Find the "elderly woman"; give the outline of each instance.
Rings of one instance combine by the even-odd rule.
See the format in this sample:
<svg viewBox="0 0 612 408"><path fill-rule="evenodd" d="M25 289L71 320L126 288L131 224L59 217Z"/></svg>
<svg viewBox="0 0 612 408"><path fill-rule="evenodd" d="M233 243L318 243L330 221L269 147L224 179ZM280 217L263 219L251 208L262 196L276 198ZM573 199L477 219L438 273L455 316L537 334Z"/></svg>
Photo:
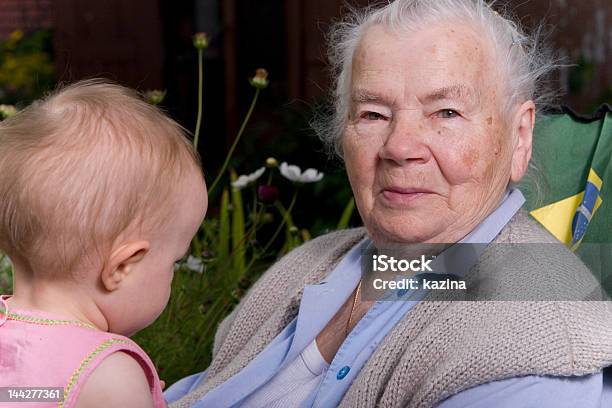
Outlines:
<svg viewBox="0 0 612 408"><path fill-rule="evenodd" d="M559 302L554 299L522 301L442 301L433 294L390 302L360 296L366 285L361 273L361 258L366 248L419 243L477 243L494 245L555 242L552 237L520 210L525 198L513 185L523 177L530 163L538 78L550 69L535 43L481 0L398 0L383 7L356 13L336 27L331 54L337 75L335 95L336 110L325 137L334 144L343 159L365 228L334 232L304 244L273 265L217 330L211 366L204 372L187 378L172 386L165 395L177 407L304 407L371 407L375 406L444 407L596 407L612 405L612 378L603 370L612 364L612 308L608 302ZM590 287L597 284L570 250L551 244L551 252L521 245L511 260L504 250L476 261L467 269L486 274L485 262L513 286L515 294L529 287L539 277L554 284L556 294L567 285Z"/></svg>

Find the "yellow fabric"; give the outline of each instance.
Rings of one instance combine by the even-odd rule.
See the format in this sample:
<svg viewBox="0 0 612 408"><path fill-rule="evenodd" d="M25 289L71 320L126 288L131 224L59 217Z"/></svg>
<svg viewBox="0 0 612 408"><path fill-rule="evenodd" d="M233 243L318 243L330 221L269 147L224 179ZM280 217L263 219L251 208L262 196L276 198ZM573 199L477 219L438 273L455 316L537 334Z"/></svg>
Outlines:
<svg viewBox="0 0 612 408"><path fill-rule="evenodd" d="M572 242L572 221L578 206L582 203L584 195L584 190L582 192L534 210L529 213L560 241L568 245ZM594 184L601 191L602 180L592 168L588 177L588 181ZM599 196L596 201L592 214L594 214L602 202L601 196Z"/></svg>
<svg viewBox="0 0 612 408"><path fill-rule="evenodd" d="M602 179L598 176L596 172L591 168L589 173L588 180L589 181L593 183L597 188L600 192L603 183Z"/></svg>

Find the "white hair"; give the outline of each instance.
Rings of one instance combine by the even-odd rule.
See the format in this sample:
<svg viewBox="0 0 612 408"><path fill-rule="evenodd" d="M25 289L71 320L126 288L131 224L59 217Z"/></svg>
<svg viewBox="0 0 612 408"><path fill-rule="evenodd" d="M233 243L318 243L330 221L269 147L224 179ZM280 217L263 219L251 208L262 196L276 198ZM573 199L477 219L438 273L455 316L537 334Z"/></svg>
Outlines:
<svg viewBox="0 0 612 408"><path fill-rule="evenodd" d="M541 25L530 35L525 34L518 24L506 12L492 10L493 3L481 0L397 0L381 6L371 6L364 9L349 9L347 16L333 26L328 37L329 48L328 52L333 80L332 111L327 115L319 115L311 124L328 149L342 157L341 140L346 127L349 111L349 103L353 55L365 33L372 26L379 25L398 33L414 32L436 23L452 21L464 22L483 31L484 35L488 36L496 54L498 67L505 79L505 104L499 108L504 118L509 118L517 104L532 99L538 109L547 104L554 94L545 90L545 78L557 66L550 51L541 45L542 32Z"/></svg>

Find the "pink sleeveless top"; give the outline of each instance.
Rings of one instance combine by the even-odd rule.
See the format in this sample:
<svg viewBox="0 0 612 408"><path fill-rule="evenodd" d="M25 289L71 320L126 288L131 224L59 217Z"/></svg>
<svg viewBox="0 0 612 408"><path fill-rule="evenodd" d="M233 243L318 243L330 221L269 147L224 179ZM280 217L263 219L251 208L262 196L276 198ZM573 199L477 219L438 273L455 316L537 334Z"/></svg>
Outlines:
<svg viewBox="0 0 612 408"><path fill-rule="evenodd" d="M7 311L6 296L1 296L0 301L0 387L61 387L63 391L63 402L29 402L9 403L5 406L41 408L53 407L70 408L75 406L79 391L93 370L110 354L120 351L131 355L143 368L150 386L155 408L167 407L156 371L149 357L138 345L127 337L101 331L85 323L70 320L44 312L13 309ZM1 407L6 403L0 402Z"/></svg>

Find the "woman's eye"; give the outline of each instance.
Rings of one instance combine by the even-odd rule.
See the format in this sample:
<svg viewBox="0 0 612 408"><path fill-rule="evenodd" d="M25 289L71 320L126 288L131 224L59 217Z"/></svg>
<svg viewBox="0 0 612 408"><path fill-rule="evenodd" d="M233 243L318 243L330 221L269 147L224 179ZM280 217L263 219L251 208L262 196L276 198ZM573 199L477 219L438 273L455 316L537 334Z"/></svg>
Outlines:
<svg viewBox="0 0 612 408"><path fill-rule="evenodd" d="M366 111L368 112L365 112L360 116L364 119L372 121L382 120L386 119L384 118L386 117L379 113L371 111Z"/></svg>
<svg viewBox="0 0 612 408"><path fill-rule="evenodd" d="M437 117L441 118L446 119L454 118L459 116L458 112L454 110L450 109L444 109L437 112Z"/></svg>

